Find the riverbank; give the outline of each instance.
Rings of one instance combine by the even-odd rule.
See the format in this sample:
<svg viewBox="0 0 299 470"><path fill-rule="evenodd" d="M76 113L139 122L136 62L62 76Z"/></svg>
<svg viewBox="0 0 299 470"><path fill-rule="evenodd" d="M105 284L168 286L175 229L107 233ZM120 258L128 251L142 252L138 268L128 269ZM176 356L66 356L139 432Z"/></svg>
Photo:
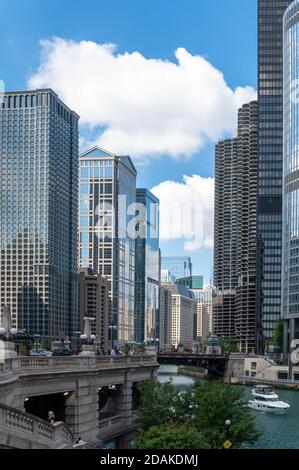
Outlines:
<svg viewBox="0 0 299 470"><path fill-rule="evenodd" d="M244 378L236 378L231 379L231 384L234 385L243 385L247 386L252 385L258 385L260 384L269 385L275 388L288 390L299 391L299 383L290 382L284 381L276 381L264 379Z"/></svg>
<svg viewBox="0 0 299 470"><path fill-rule="evenodd" d="M198 378L206 378L207 376L207 371L198 367L190 366L179 366L178 369L178 373L191 377Z"/></svg>

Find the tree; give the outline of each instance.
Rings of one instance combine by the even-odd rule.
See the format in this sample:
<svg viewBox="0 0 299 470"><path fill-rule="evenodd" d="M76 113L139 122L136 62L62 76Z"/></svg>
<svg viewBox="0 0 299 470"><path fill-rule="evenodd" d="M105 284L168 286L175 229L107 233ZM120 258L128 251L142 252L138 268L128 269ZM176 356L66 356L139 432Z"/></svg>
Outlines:
<svg viewBox="0 0 299 470"><path fill-rule="evenodd" d="M212 447L221 448L227 437L227 430L225 424L225 420L231 420L231 425L229 431L229 438L233 444L234 448L239 448L245 443L254 443L261 434L255 427L255 419L252 415L246 403L242 399L244 395L244 390L242 387L229 385L219 381L215 382L208 382L198 381L195 385L194 389L187 399L192 402L193 412L193 423L201 432L206 442Z"/></svg>
<svg viewBox="0 0 299 470"><path fill-rule="evenodd" d="M188 407L179 388L172 384L171 382L161 383L156 380L149 380L141 383L139 386L141 405L138 409L137 416L137 420L142 426L146 430L153 426L163 426L172 422L184 422Z"/></svg>
<svg viewBox="0 0 299 470"><path fill-rule="evenodd" d="M162 384L154 379L143 383L139 388L141 395L141 404L138 410L137 418L143 429L135 442L140 447L146 445L160 445L164 437L170 445L179 433L174 432L176 428L181 430L196 429L200 436L192 434L192 445L195 445L195 441L201 445L205 444L210 448L222 448L223 444L227 439L227 430L225 422L230 419L229 438L233 444L234 448L240 448L245 443L254 443L258 438L260 434L255 425L255 421L246 402L242 400L245 391L242 387L229 385L219 381L197 381L193 387L183 391L169 382ZM163 428L161 433L157 430Z"/></svg>
<svg viewBox="0 0 299 470"><path fill-rule="evenodd" d="M221 347L223 352L231 353L235 353L238 352L237 344L236 343L234 339L229 337L224 337L220 338L220 345Z"/></svg>
<svg viewBox="0 0 299 470"><path fill-rule="evenodd" d="M281 348L282 350L283 344L283 322L281 319L276 322L273 332L273 340L272 344L273 344L276 346Z"/></svg>
<svg viewBox="0 0 299 470"><path fill-rule="evenodd" d="M154 426L145 431L141 431L134 443L134 448L139 449L202 449L207 448L207 444L205 443L202 434L193 426L187 426L183 424L170 424L172 425Z"/></svg>

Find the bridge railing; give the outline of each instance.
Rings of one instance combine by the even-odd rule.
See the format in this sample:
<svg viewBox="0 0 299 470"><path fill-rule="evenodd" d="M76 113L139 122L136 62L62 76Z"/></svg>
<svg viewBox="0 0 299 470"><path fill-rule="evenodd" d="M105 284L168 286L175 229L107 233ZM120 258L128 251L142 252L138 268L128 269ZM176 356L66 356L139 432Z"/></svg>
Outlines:
<svg viewBox="0 0 299 470"><path fill-rule="evenodd" d="M136 355L131 356L102 356L88 357L72 356L62 357L58 356L52 357L44 357L28 356L20 357L20 369L26 371L26 370L53 369L87 368L100 369L123 368L132 366L155 365L157 361L156 356Z"/></svg>
<svg viewBox="0 0 299 470"><path fill-rule="evenodd" d="M20 410L0 404L0 440L4 436L9 439L10 442L15 443L15 447L27 448L25 447L37 448L45 445L48 448L55 448L72 447L74 442L74 437L70 429L63 422L58 422L52 425L35 416L29 414Z"/></svg>

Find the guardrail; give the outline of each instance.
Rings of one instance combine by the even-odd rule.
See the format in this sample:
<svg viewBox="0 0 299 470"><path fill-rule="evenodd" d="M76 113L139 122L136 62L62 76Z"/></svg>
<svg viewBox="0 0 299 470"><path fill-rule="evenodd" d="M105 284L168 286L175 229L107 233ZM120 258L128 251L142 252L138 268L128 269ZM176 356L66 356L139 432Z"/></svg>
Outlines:
<svg viewBox="0 0 299 470"><path fill-rule="evenodd" d="M84 357L76 356L62 357L58 356L52 357L44 357L28 356L20 357L20 369L25 371L30 370L53 369L58 370L56 369L85 368L100 369L123 368L134 366L154 365L158 362L156 356L134 355L132 356L115 356L111 357L107 356Z"/></svg>
<svg viewBox="0 0 299 470"><path fill-rule="evenodd" d="M0 432L0 436L4 435L10 438L10 440L15 441L17 447L23 444L19 442L23 442L24 448L26 443L30 445L31 448L37 448L41 446L45 446L48 448L61 448L72 447L74 442L74 438L70 429L63 422L58 422L53 425L49 424L41 419L20 410L15 409L0 403Z"/></svg>

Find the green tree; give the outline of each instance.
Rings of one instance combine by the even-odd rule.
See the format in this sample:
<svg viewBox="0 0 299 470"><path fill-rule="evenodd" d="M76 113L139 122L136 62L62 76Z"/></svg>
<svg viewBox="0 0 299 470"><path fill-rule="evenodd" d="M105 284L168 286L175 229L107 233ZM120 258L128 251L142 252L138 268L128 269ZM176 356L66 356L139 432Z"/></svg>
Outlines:
<svg viewBox="0 0 299 470"><path fill-rule="evenodd" d="M134 443L134 448L139 449L203 449L208 447L199 431L193 426L187 426L184 424L171 424L173 425L154 426L145 431L141 431Z"/></svg>
<svg viewBox="0 0 299 470"><path fill-rule="evenodd" d="M140 384L139 388L141 399L141 405L138 410L137 415L137 420L142 426L146 430L153 426L162 426L174 422L184 422L188 410L188 406L184 397L179 388L172 384L171 382L161 383L156 380L148 380Z"/></svg>
<svg viewBox="0 0 299 470"><path fill-rule="evenodd" d="M208 382L198 381L195 385L194 389L187 399L192 403L193 411L193 423L201 432L206 442L212 447L221 448L227 437L227 429L225 425L225 420L231 420L231 425L229 431L229 438L233 444L234 448L239 448L245 443L254 443L261 434L255 427L255 419L252 415L245 401L243 401L244 391L242 387L225 384L219 381L213 382Z"/></svg>
<svg viewBox="0 0 299 470"><path fill-rule="evenodd" d="M161 444L163 435L170 436L177 435L173 429L177 428L186 430L190 428L195 429L200 433L199 445L203 445L203 441L210 448L222 448L223 444L227 438L227 429L225 423L228 419L232 422L229 431L229 437L235 448L240 448L245 443L254 443L258 438L260 434L255 425L255 420L243 398L244 392L243 387L227 385L220 381L197 381L194 386L185 391L183 391L169 382L162 384L154 380L143 382L139 389L141 393L141 405L138 410L137 420L142 425L142 430L135 443L140 447L145 446L145 441L149 445L155 445L155 438ZM156 428L165 428L161 435ZM191 441L194 446L194 439L199 439L199 435ZM169 437L169 446L172 441Z"/></svg>
<svg viewBox="0 0 299 470"><path fill-rule="evenodd" d="M273 332L273 340L272 344L273 344L278 347L282 348L283 344L283 322L281 319L276 322Z"/></svg>
<svg viewBox="0 0 299 470"><path fill-rule="evenodd" d="M237 345L234 339L229 337L224 337L220 338L220 345L222 349L223 352L230 353L234 353L238 352L238 350Z"/></svg>

